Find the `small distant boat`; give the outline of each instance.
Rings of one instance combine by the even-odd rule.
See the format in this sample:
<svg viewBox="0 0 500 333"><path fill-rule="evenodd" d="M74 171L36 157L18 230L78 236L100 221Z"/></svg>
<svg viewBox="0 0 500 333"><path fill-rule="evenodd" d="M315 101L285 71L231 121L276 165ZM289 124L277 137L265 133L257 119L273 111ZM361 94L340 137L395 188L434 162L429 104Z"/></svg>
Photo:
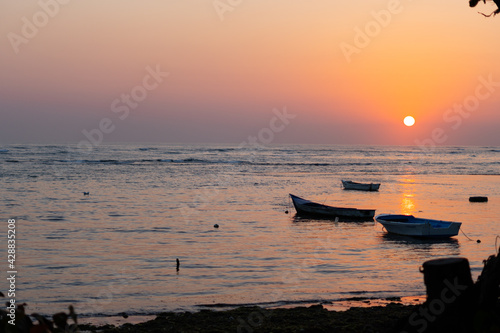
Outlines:
<svg viewBox="0 0 500 333"><path fill-rule="evenodd" d="M344 189L349 190L371 191L378 191L380 186L380 184L374 183L361 183L355 182L348 180L342 180L342 182Z"/></svg>
<svg viewBox="0 0 500 333"><path fill-rule="evenodd" d="M387 232L402 235L420 237L429 237L446 238L456 236L459 232L462 222L453 222L420 218L417 218L412 215L404 215L380 214L375 217L375 220L379 223L383 225Z"/></svg>
<svg viewBox="0 0 500 333"><path fill-rule="evenodd" d="M298 215L309 215L325 217L332 218L344 218L355 219L372 220L375 214L375 210L367 209L346 208L340 207L334 207L321 204L317 203L298 197L294 195L290 194L292 201Z"/></svg>

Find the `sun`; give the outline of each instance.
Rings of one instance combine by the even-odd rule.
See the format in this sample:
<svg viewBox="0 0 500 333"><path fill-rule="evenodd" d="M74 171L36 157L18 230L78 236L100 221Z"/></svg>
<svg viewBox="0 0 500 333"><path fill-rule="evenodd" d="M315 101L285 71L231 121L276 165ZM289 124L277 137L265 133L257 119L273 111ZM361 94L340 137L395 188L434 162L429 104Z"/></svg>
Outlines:
<svg viewBox="0 0 500 333"><path fill-rule="evenodd" d="M404 124L409 127L413 126L415 124L415 120L414 117L410 116L408 116L404 118Z"/></svg>

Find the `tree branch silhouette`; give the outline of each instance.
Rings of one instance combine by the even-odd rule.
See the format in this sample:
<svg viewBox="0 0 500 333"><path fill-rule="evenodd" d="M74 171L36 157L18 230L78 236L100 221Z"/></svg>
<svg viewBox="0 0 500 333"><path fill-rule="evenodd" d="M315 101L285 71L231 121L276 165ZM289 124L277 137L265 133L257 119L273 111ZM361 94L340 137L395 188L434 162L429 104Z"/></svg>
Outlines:
<svg viewBox="0 0 500 333"><path fill-rule="evenodd" d="M491 0L496 4L497 8L497 9L491 13L492 14L487 15L483 13L479 12L482 15L486 17L491 17L492 15L494 16L500 13L500 0ZM483 3L486 3L486 0L470 0L469 3L470 7L474 7L481 1L483 1Z"/></svg>

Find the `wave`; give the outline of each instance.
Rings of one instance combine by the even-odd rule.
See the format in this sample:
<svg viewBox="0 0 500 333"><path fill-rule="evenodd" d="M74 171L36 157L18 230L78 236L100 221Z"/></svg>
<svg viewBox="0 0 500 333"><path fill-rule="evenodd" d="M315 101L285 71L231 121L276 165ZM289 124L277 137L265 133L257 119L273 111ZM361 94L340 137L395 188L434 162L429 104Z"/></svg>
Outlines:
<svg viewBox="0 0 500 333"><path fill-rule="evenodd" d="M158 148L154 147L141 147L143 148L138 148L139 151L145 151L158 150Z"/></svg>
<svg viewBox="0 0 500 333"><path fill-rule="evenodd" d="M205 166L209 169L216 168L239 169L243 172L260 172L273 169L291 172L367 173L376 174L400 174L404 173L419 174L500 174L499 164L496 153L500 153L500 147L491 146L473 150L459 147L441 147L429 152L416 148L387 147L367 148L366 149L342 147L308 149L303 147L255 150L249 151L235 147L150 147L146 145L117 150L113 148L101 151L76 153L67 147L57 146L42 147L34 146L32 152L18 151L19 146L4 146L0 152L6 148L10 150L8 154L0 155L0 167L5 167L10 173L0 173L1 178L25 166L24 176L32 174L29 170L36 166L61 172L67 168L67 172L77 172L86 168L91 169L100 165L104 167L129 168L167 165L171 169L193 168L200 169Z"/></svg>
<svg viewBox="0 0 500 333"><path fill-rule="evenodd" d="M281 160L276 159L267 161L255 160L225 159L207 159L190 157L181 159L148 158L138 159L77 159L49 159L41 160L37 163L48 165L60 163L65 164L85 164L94 165L98 164L109 165L138 165L164 163L169 164L185 164L214 165L218 164L256 166L293 167L365 167L370 166L378 168L383 167L389 169L393 167L396 168L403 165L412 165L424 167L428 170L434 166L439 166L450 165L452 170L458 166L452 161L406 160L385 160L359 161L351 161L345 158L334 161L307 161L301 162ZM3 161L9 163L32 163L34 160L19 160L9 159ZM491 161L481 164L481 168L494 165L498 165L499 161ZM478 165L469 164L467 165L458 165L462 168L476 168Z"/></svg>
<svg viewBox="0 0 500 333"><path fill-rule="evenodd" d="M17 150L28 150L32 148L28 146L27 146L9 146L10 149Z"/></svg>
<svg viewBox="0 0 500 333"><path fill-rule="evenodd" d="M39 219L41 220L48 221L55 221L53 222L60 221L64 221L67 219L63 216L49 216L45 217Z"/></svg>
<svg viewBox="0 0 500 333"><path fill-rule="evenodd" d="M132 164L138 162L142 160L120 160L110 159L90 160L84 160L77 159L73 160L57 160L57 162L62 163L86 164ZM51 164L52 161L48 160L43 162L45 163L43 164Z"/></svg>
<svg viewBox="0 0 500 333"><path fill-rule="evenodd" d="M205 151L210 152L227 152L234 151L240 148L208 148L210 149L206 149Z"/></svg>
<svg viewBox="0 0 500 333"><path fill-rule="evenodd" d="M256 164L249 161L239 160L209 160L193 158L188 158L184 159L176 159L178 160L170 159L159 159L158 162L175 163L183 163L204 164Z"/></svg>

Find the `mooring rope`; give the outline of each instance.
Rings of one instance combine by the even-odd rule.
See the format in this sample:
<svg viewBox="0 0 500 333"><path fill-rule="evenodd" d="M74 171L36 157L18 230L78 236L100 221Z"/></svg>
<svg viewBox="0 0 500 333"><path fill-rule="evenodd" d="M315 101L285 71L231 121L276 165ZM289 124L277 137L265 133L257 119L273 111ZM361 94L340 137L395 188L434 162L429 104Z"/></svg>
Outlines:
<svg viewBox="0 0 500 333"><path fill-rule="evenodd" d="M288 214L291 209L292 204L291 203L291 199L290 195L286 196L288 197L287 203L287 207L285 211L285 214Z"/></svg>
<svg viewBox="0 0 500 333"><path fill-rule="evenodd" d="M466 235L462 228L460 228L460 230L466 238L472 241L474 240L472 239ZM477 239L479 240L476 240L477 243L481 243L481 240Z"/></svg>

